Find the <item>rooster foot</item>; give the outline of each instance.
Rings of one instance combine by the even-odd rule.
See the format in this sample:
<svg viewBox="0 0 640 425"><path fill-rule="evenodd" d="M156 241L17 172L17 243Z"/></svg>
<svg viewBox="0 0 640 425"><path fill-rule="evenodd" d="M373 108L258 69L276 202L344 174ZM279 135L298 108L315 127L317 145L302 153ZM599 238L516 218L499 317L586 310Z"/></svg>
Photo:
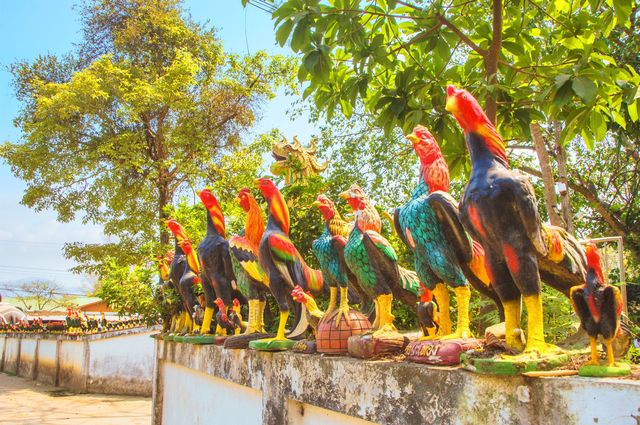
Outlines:
<svg viewBox="0 0 640 425"><path fill-rule="evenodd" d="M470 330L460 330L462 331L457 331L448 335L447 335L440 337L440 340L444 340L463 339L473 338L474 337Z"/></svg>
<svg viewBox="0 0 640 425"><path fill-rule="evenodd" d="M349 311L350 309L348 305L346 306L341 306L337 308L337 311L334 322L335 328L339 328L341 320L344 318L348 325L348 317Z"/></svg>

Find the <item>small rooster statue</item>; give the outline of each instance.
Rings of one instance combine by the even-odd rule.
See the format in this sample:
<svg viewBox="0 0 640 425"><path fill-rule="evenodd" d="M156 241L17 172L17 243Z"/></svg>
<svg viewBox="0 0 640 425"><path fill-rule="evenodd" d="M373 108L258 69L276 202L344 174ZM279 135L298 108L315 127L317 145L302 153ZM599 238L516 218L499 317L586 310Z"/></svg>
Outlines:
<svg viewBox="0 0 640 425"><path fill-rule="evenodd" d="M227 317L234 296L242 297L232 288L232 283L235 279L229 249L229 243L226 239L224 216L218 201L209 188L196 192L207 210L207 231L205 236L198 246L198 253L203 265L202 270L203 288L205 295L206 305L202 328L203 335L209 333L213 314L214 301L220 300L223 304L215 303L222 310L222 314ZM224 329L219 322L215 333L219 335L225 335Z"/></svg>
<svg viewBox="0 0 640 425"><path fill-rule="evenodd" d="M285 337L285 328L289 313L290 304L294 307L298 321L296 326L289 336L293 337L302 334L307 328L306 314L300 311L300 304L293 302L291 294L295 286L300 286L305 290L318 291L322 289L323 283L321 272L308 267L289 237L290 218L288 207L282 195L274 183L268 178L256 179L256 184L267 201L268 205L268 215L267 226L259 246L259 255L260 263L269 277L270 288L280 310L280 316L276 337L250 342L250 348L283 348L287 349L293 347L293 342Z"/></svg>
<svg viewBox="0 0 640 425"><path fill-rule="evenodd" d="M485 261L488 275L503 304L505 315L506 343L512 349L523 349L522 342L515 330L520 327L521 301L522 296L528 313L528 325L525 351L543 353L556 349L545 342L544 335L540 275L550 285L568 295L570 287L585 281L586 261L584 254L573 237L555 228L543 226L538 211L533 187L527 178L510 168L503 140L476 100L469 92L448 85L446 109L452 113L464 131L467 147L470 153L472 168L471 175L460 204L461 221L474 238L480 242L485 250Z"/></svg>
<svg viewBox="0 0 640 425"><path fill-rule="evenodd" d="M176 240L176 244L177 248L174 256L174 260L178 256L180 250L184 255L186 260L186 264L177 263L174 269L173 262L170 271L171 280L174 284L178 289L181 296L184 308L182 329L179 329L180 333L185 333L200 332L199 327L192 318L196 310L200 306L194 292L193 287L200 282L200 265L196 254L191 242L184 229L176 220L172 219L167 221L167 226L173 234ZM178 274L182 268L182 275ZM176 280L179 284L175 285Z"/></svg>
<svg viewBox="0 0 640 425"><path fill-rule="evenodd" d="M237 199L240 205L247 214L246 219L244 236L235 235L229 241L233 268L239 289L248 300L248 325L245 333L266 333L264 326L264 312L266 304L266 297L269 293L269 280L258 260L258 247L264 231L264 220L259 205L248 188L243 188L239 193Z"/></svg>
<svg viewBox="0 0 640 425"><path fill-rule="evenodd" d="M466 338L470 336L468 308L471 295L468 280L478 290L492 298L499 308L502 317L502 306L497 295L490 285L484 265L484 252L479 244L472 242L460 222L457 204L449 194L449 169L436 141L427 128L419 126L407 136L420 160L421 168L417 187L408 203L395 210L394 221L397 232L408 247L414 251L414 266L418 276L427 289L433 292L440 309L440 334L446 338ZM457 302L457 330L452 335L452 325L449 316L449 293L444 284L453 287Z"/></svg>
<svg viewBox="0 0 640 425"><path fill-rule="evenodd" d="M300 286L296 286L291 294L294 301L305 305L304 315L305 313L307 316L307 320L315 337L317 334L318 326L325 314L317 305L313 296L312 296L310 291L304 291Z"/></svg>
<svg viewBox="0 0 640 425"><path fill-rule="evenodd" d="M403 288L407 289L405 281L397 263L397 255L387 240L379 234L381 227L381 221L378 213L370 203L364 191L356 183L339 196L346 200L355 213L355 224L347 240L340 236L335 237L344 247L344 258L349 269L355 276L359 284L374 300L376 315L373 327L377 334L397 330L393 324L394 316L391 312L394 295L411 299L408 304L414 306L417 300L418 282L414 281L410 284L416 288L414 294L404 294Z"/></svg>
<svg viewBox="0 0 640 425"><path fill-rule="evenodd" d="M591 359L589 365L599 365L599 358L597 350L597 337L602 334L606 348L607 366L614 366L614 353L612 345L614 339L620 330L620 322L623 306L622 298L618 288L606 283L602 272L599 252L595 244L589 242L586 247L586 255L588 267L586 281L583 285L575 286L570 290L574 308L581 322L582 327L590 337Z"/></svg>

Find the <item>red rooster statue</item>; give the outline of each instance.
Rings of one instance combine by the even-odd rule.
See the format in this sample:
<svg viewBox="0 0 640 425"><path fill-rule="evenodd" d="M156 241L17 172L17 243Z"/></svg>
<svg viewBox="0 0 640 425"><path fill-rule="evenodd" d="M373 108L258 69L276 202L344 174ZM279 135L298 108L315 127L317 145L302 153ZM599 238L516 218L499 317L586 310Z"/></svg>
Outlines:
<svg viewBox="0 0 640 425"><path fill-rule="evenodd" d="M229 240L233 268L239 289L248 300L248 319L247 333L264 333L264 312L266 304L266 297L269 293L269 278L258 261L258 247L264 231L264 220L259 205L248 188L243 188L238 194L237 199L240 205L247 214L246 219L244 236L236 235Z"/></svg>
<svg viewBox="0 0 640 425"><path fill-rule="evenodd" d="M285 328L289 313L290 304L294 307L298 321L294 330L290 333L290 337L297 336L305 332L308 326L305 312L301 311L300 305L304 310L304 304L295 303L292 298L291 293L295 287L299 285L305 290L320 291L323 287L322 275L320 271L309 268L289 237L290 218L288 207L282 195L274 183L269 178L261 178L256 180L256 184L268 203L268 215L267 226L259 246L259 255L260 263L269 277L270 288L280 310L280 317L276 337L250 342L250 348L287 349L293 347L293 342L285 336Z"/></svg>
<svg viewBox="0 0 640 425"><path fill-rule="evenodd" d="M510 168L503 140L474 97L468 92L450 85L447 89L446 110L451 112L464 131L466 143L471 159L472 171L459 207L463 225L484 248L487 273L504 306L505 314L506 342L511 349L523 349L522 342L516 331L520 324L522 296L528 313L528 325L525 351L543 353L556 349L546 344L544 334L540 275L549 284L567 295L573 285L584 282L586 269L586 260L582 251L573 237L556 228L543 226L538 212L533 186L526 177Z"/></svg>
<svg viewBox="0 0 640 425"><path fill-rule="evenodd" d="M214 304L222 309L222 313L226 318L234 296L243 299L242 294L232 288L232 283L235 279L231 262L229 243L226 239L224 216L218 201L209 188L196 192L207 210L207 233L198 246L198 253L203 265L202 270L203 288L205 295L206 305L202 328L202 334L209 334ZM226 334L225 327L218 323L215 334L220 335ZM215 299L220 300L217 304Z"/></svg>
<svg viewBox="0 0 640 425"><path fill-rule="evenodd" d="M193 290L193 286L200 282L199 274L200 272L200 265L192 245L183 227L176 220L172 219L165 223L175 237L177 246L184 254L186 258L186 264L182 264L180 259L176 262L176 266L172 263L170 274L172 282L176 285L180 293L185 311L181 333L200 332L199 326L196 325L192 318L196 309L200 307ZM174 260L180 255L177 249ZM179 274L182 268L182 275Z"/></svg>
<svg viewBox="0 0 640 425"><path fill-rule="evenodd" d="M615 359L612 345L613 340L620 330L620 322L623 306L623 302L620 292L617 287L606 284L602 271L599 252L595 244L589 242L586 247L586 255L588 267L586 281L583 285L575 286L571 289L571 298L573 302L574 309L580 320L582 328L586 331L590 338L591 358L589 365L599 365L599 358L597 350L597 338L600 334L604 339L607 355L607 366L614 366Z"/></svg>

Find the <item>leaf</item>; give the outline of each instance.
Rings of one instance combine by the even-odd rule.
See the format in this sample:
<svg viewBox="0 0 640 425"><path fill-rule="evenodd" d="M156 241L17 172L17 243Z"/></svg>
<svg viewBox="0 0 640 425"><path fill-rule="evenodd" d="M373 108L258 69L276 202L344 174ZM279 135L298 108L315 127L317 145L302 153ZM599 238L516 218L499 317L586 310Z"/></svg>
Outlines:
<svg viewBox="0 0 640 425"><path fill-rule="evenodd" d="M579 96L585 103L589 104L594 101L597 93L597 86L593 81L586 77L577 77L572 80L572 87L575 94Z"/></svg>
<svg viewBox="0 0 640 425"><path fill-rule="evenodd" d="M556 92L553 99L554 105L558 108L560 108L566 104L571 98L573 94L572 90L572 86L569 81L565 82Z"/></svg>
<svg viewBox="0 0 640 425"><path fill-rule="evenodd" d="M560 39L560 44L571 50L580 50L584 48L583 44L578 38L574 37L569 37L561 40Z"/></svg>
<svg viewBox="0 0 640 425"><path fill-rule="evenodd" d="M278 44L282 47L285 45L288 38L290 34L294 24L293 20L287 20L277 29L276 34L276 40Z"/></svg>
<svg viewBox="0 0 640 425"><path fill-rule="evenodd" d="M555 85L557 89L558 89L564 85L571 77L570 75L564 74L560 74L555 77Z"/></svg>
<svg viewBox="0 0 640 425"><path fill-rule="evenodd" d="M633 122L637 122L638 120L638 105L639 101L637 100L633 102L629 104L628 103L627 109L630 117Z"/></svg>
<svg viewBox="0 0 640 425"><path fill-rule="evenodd" d="M632 0L613 0L613 5L617 20L619 24L628 28L630 25L629 18L632 12Z"/></svg>

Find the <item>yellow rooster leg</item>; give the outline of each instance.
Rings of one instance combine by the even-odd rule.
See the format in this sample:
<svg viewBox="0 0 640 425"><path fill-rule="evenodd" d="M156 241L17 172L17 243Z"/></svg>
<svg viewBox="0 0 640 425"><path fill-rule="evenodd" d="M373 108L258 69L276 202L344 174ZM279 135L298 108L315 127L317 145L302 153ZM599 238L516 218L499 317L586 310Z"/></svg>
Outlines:
<svg viewBox="0 0 640 425"><path fill-rule="evenodd" d="M505 318L505 325L506 343L508 347L517 350L522 350L524 347L521 338L516 334L515 329L520 327L521 309L521 300L503 302Z"/></svg>
<svg viewBox="0 0 640 425"><path fill-rule="evenodd" d="M591 357L590 361L585 364L590 365L599 365L599 354L597 348L597 338L595 337L591 337L590 335L590 341Z"/></svg>
<svg viewBox="0 0 640 425"><path fill-rule="evenodd" d="M215 310L211 307L205 307L205 310L203 320L201 327L201 334L205 335L209 334L214 311Z"/></svg>
<svg viewBox="0 0 640 425"><path fill-rule="evenodd" d="M265 342L269 342L278 340L285 341L289 340L285 336L285 328L289 313L288 311L280 311L280 318L277 333L275 337L272 338L262 339L258 341Z"/></svg>
<svg viewBox="0 0 640 425"><path fill-rule="evenodd" d="M266 333L265 325L264 320L264 313L266 306L266 301L260 301L259 303L259 307L258 318L260 326L259 327L259 332Z"/></svg>
<svg viewBox="0 0 640 425"><path fill-rule="evenodd" d="M527 341L525 348L525 352L530 352L535 351L541 354L557 351L557 347L545 343L544 334L542 303L542 299L539 293L535 295L527 296L524 297L524 301L527 309L528 320Z"/></svg>
<svg viewBox="0 0 640 425"><path fill-rule="evenodd" d="M470 330L469 310L469 306L471 294L470 288L468 286L454 287L454 292L456 296L457 304L457 327L456 332L447 336L443 337L443 339L456 339L461 338L463 339L472 338L473 336Z"/></svg>
<svg viewBox="0 0 640 425"><path fill-rule="evenodd" d="M248 325L245 332L247 334L253 333L260 332L260 322L258 316L260 310L259 301L257 300L248 300Z"/></svg>
<svg viewBox="0 0 640 425"><path fill-rule="evenodd" d="M335 310L337 305L338 289L337 287L330 287L330 295L329 302L328 306L326 310L326 314L327 316L334 310Z"/></svg>
<svg viewBox="0 0 640 425"><path fill-rule="evenodd" d="M226 329L224 329L219 325L221 324L216 324L216 326L215 335L220 336L226 336Z"/></svg>
<svg viewBox="0 0 640 425"><path fill-rule="evenodd" d="M613 339L615 338L612 338L605 340L605 343L607 355L607 366L611 367L615 366L615 358L612 345L613 343Z"/></svg>
<svg viewBox="0 0 640 425"><path fill-rule="evenodd" d="M446 336L452 334L453 330L453 324L450 318L450 298L449 291L443 283L438 283L433 290L433 294L439 307L440 317L440 324L438 336Z"/></svg>
<svg viewBox="0 0 640 425"><path fill-rule="evenodd" d="M335 320L335 327L339 327L340 322L343 317L347 318L349 313L348 294L348 287L340 287L340 303L338 309Z"/></svg>
<svg viewBox="0 0 640 425"><path fill-rule="evenodd" d="M184 331L187 333L191 333L193 329L193 321L191 317L188 312L185 312L185 318Z"/></svg>
<svg viewBox="0 0 640 425"><path fill-rule="evenodd" d="M377 297L379 308L380 318L378 323L378 327L374 334L375 335L391 331L397 331L397 330L393 323L395 317L392 313L392 308L393 294L384 294Z"/></svg>
<svg viewBox="0 0 640 425"><path fill-rule="evenodd" d="M169 333L173 333L175 331L177 319L175 315L172 315L171 318L170 326L168 331Z"/></svg>

